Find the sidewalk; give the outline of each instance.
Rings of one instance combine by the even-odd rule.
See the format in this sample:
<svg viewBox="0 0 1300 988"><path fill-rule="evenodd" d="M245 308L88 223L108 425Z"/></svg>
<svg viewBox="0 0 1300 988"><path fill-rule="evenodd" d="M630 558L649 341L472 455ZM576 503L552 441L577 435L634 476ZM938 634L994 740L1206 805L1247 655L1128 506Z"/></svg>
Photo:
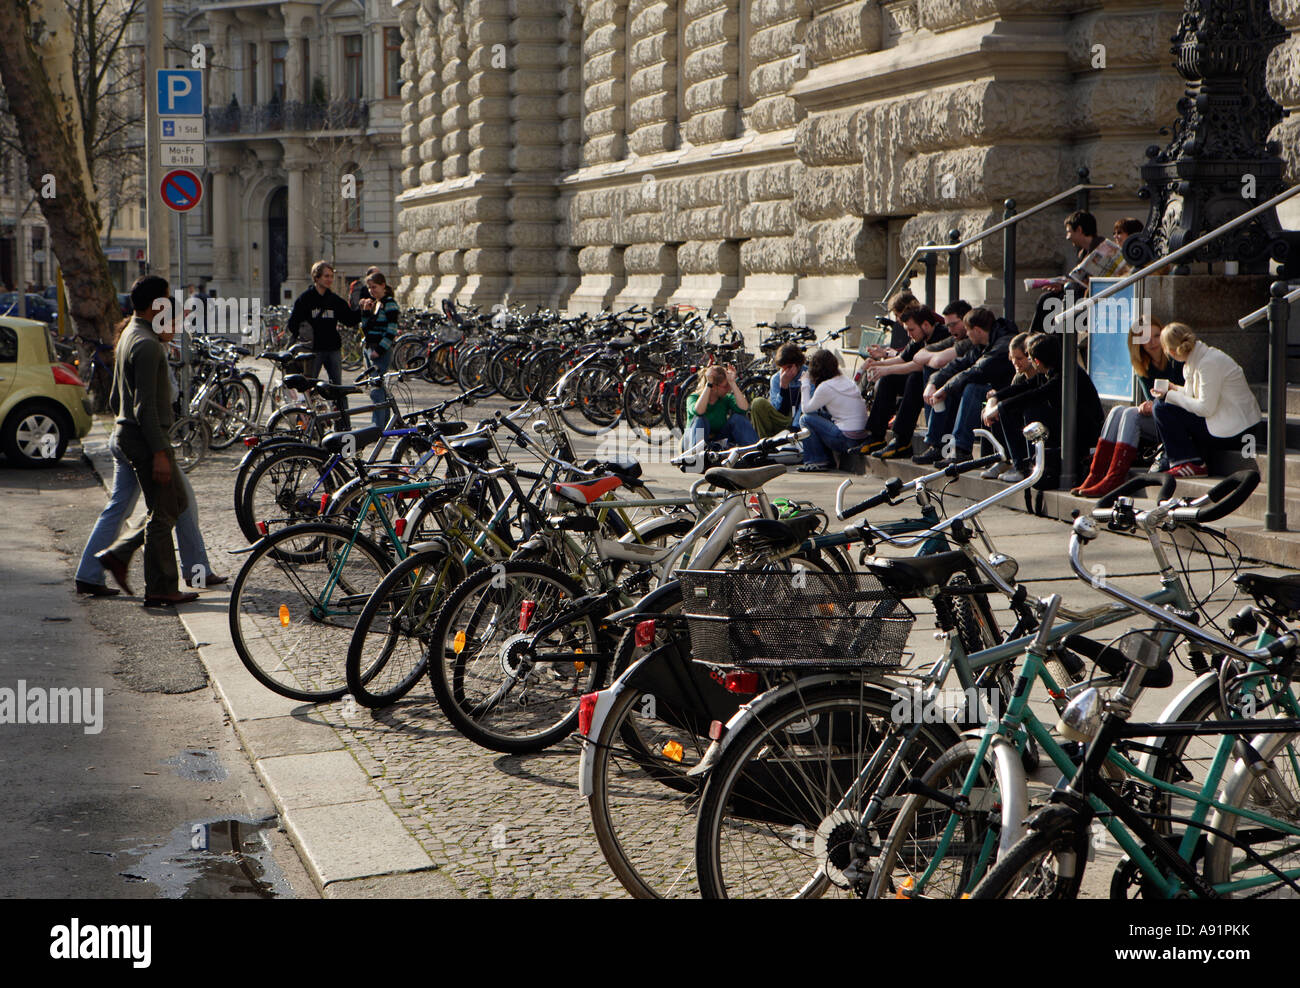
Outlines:
<svg viewBox="0 0 1300 988"><path fill-rule="evenodd" d="M246 673L230 641L225 594L210 591L198 603L180 608L182 619L254 767L270 793L310 875L326 897L386 896L599 897L625 895L599 854L585 801L577 793L577 743L571 739L535 756L505 756L478 748L446 724L425 681L397 706L374 712L350 704L306 705L271 694ZM1102 600L1098 593L1071 575L1066 557L1068 524L996 507L981 516L998 549L1015 557L1031 594L1061 593L1071 605L1084 608ZM229 505L234 466L243 448L206 458L189 476L201 501L201 521L214 567L235 573L244 558L223 553L245 547ZM1156 578L1150 548L1139 539L1103 536L1089 560L1105 566L1107 580L1149 593ZM769 495L811 499L833 513L835 490L846 475L789 473L768 485ZM920 601L910 646L917 664L939 657L933 612ZM645 463L645 477L656 491L683 491L689 479L667 464ZM102 424L85 442L88 456L105 477ZM875 522L916 514L914 503L871 513ZM1154 690L1141 714L1155 716L1174 693ZM855 478L854 501L879 489L877 478ZM1203 593L1209 589L1209 573L1195 573L1192 580ZM579 442L579 456L595 451L595 439ZM949 501L950 512L970 502L959 498ZM1105 869L1088 870L1099 882L1108 877ZM1226 602L1230 587L1214 596ZM994 600L1000 618L1009 613Z"/></svg>

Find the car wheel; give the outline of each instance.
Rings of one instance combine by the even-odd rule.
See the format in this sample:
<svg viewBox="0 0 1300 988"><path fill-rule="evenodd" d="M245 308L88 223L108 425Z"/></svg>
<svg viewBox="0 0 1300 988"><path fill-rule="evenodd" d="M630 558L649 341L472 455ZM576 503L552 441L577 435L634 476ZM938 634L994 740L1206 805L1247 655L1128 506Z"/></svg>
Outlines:
<svg viewBox="0 0 1300 988"><path fill-rule="evenodd" d="M18 407L6 420L0 433L0 444L11 463L26 467L51 466L62 458L72 434L72 429L66 412L51 402L34 402Z"/></svg>

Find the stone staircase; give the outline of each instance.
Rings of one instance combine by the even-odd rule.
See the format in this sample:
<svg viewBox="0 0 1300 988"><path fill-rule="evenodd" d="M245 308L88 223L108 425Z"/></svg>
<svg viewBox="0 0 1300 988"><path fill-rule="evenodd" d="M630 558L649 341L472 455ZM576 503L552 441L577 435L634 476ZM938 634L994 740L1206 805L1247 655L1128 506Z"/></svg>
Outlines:
<svg viewBox="0 0 1300 988"><path fill-rule="evenodd" d="M1260 484L1248 500L1224 522L1223 530L1241 549L1245 557L1273 565L1300 569L1300 386L1287 386L1287 452L1285 466L1285 510L1289 532L1272 532L1265 530L1264 521L1267 503L1267 448L1259 447L1255 464L1261 473ZM866 472L881 478L897 476L907 481L932 470L903 460L886 461L854 454L842 458L841 467L852 472ZM1093 501L1072 496L1064 491L1047 491L1041 495L1041 510L1048 516L1068 521L1075 510L1087 510ZM958 479L949 490L973 500L985 498L1006 486L996 481L986 481L973 474ZM1181 496L1195 496L1208 491L1227 474L1241 468L1228 459L1220 463L1215 477L1180 479L1178 489ZM1267 388L1257 385L1254 390L1267 419ZM1005 501L1005 506L1028 511L1027 503L1022 499L1018 502ZM1035 508L1038 504L1038 495L1035 491Z"/></svg>

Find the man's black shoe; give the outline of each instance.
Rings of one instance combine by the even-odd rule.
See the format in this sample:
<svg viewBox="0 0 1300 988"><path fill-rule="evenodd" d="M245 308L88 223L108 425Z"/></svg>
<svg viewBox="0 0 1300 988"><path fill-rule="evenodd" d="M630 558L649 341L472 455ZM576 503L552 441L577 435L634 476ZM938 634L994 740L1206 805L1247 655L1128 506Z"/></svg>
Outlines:
<svg viewBox="0 0 1300 988"><path fill-rule="evenodd" d="M972 454L970 450L965 450L958 448L952 457L944 458L935 462L935 467L939 469L946 468L950 466L971 461L972 459Z"/></svg>
<svg viewBox="0 0 1300 988"><path fill-rule="evenodd" d="M933 464L941 458L939 450L932 446L928 446L923 452L912 457L912 463L919 465L928 465Z"/></svg>
<svg viewBox="0 0 1300 988"><path fill-rule="evenodd" d="M913 457L913 446L910 440L903 445L896 441L892 442L888 445L873 455L883 460L901 459Z"/></svg>

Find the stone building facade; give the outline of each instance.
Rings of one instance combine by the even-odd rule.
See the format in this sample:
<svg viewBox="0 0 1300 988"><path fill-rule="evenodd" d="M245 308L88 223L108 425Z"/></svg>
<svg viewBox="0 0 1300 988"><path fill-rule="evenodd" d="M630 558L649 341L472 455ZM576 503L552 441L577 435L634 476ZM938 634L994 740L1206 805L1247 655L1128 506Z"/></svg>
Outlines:
<svg viewBox="0 0 1300 988"><path fill-rule="evenodd" d="M358 276L372 263L395 273L402 47L397 15L387 0L186 0L166 6L167 37L184 40L179 51L168 50L168 62L188 68L191 45L207 45L207 166L203 170L206 198L186 218L187 259L184 280L230 296L253 294L267 303L287 301L310 284L309 265L321 256L334 261L340 276Z"/></svg>
<svg viewBox="0 0 1300 988"><path fill-rule="evenodd" d="M730 309L739 325L780 315L826 326L872 318L877 300L914 246L978 232L1000 220L1008 196L1023 209L1075 184L1080 167L1115 190L1094 194L1093 208L1103 222L1147 212L1136 194L1146 147L1164 144L1185 84L1173 69L1169 45L1184 9L1179 0L480 0L394 0L405 36L399 250L400 298L420 306L448 297L491 304L502 299L579 310L676 301ZM1272 0L1273 15L1290 33L1268 62L1270 91L1289 111L1300 107L1300 0ZM1021 223L1017 256L1020 274L1058 273L1066 254L1061 223L1069 203ZM1002 241L997 235L968 250L961 265L961 292L971 300L1001 300ZM1300 175L1300 113L1278 127L1293 178Z"/></svg>

